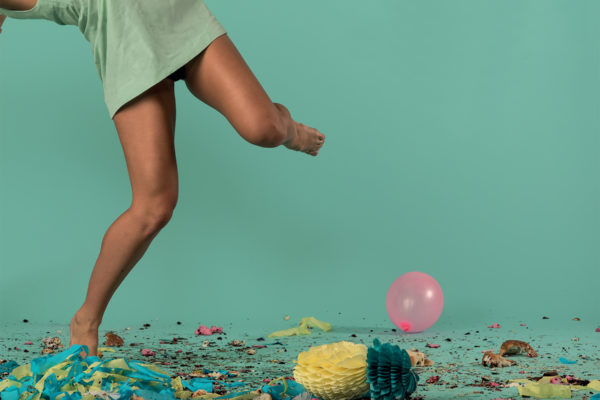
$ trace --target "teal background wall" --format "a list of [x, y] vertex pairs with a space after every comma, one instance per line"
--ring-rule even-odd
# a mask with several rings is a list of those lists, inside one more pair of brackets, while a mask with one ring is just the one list
[[[284, 328], [282, 316], [291, 315], [290, 325], [309, 315], [344, 325], [390, 325], [385, 308], [385, 294], [392, 281], [404, 272], [419, 270], [436, 277], [445, 292], [445, 308], [436, 328], [469, 323], [484, 326], [505, 318], [578, 317], [599, 320], [600, 259], [600, 137], [600, 48], [599, 3], [591, 1], [349, 1], [207, 0], [207, 5], [219, 19], [273, 101], [285, 104], [296, 120], [315, 127], [328, 136], [318, 158], [286, 150], [255, 147], [242, 140], [220, 114], [193, 97], [180, 81], [176, 86], [178, 111], [176, 145], [180, 177], [180, 198], [172, 219], [116, 293], [104, 318], [104, 326], [150, 321], [220, 324], [232, 321], [250, 328]], [[0, 322], [53, 320], [67, 323], [82, 302], [105, 229], [129, 206], [131, 195], [125, 162], [115, 128], [105, 108], [101, 86], [88, 45], [75, 26], [61, 27], [49, 21], [7, 20], [0, 39]]]

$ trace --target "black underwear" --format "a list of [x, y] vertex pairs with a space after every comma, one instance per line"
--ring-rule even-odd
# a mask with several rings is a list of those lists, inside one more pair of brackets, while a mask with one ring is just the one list
[[186, 78], [185, 77], [185, 65], [181, 67], [176, 71], [167, 77], [170, 79], [174, 81], [174, 82], [178, 80]]

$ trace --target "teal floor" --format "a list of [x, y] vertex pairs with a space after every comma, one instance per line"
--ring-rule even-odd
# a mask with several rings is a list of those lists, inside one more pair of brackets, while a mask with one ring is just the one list
[[[126, 326], [101, 326], [100, 332], [102, 348], [105, 332], [112, 330], [124, 339], [124, 347], [114, 347], [115, 352], [104, 352], [104, 357], [133, 359], [156, 364], [174, 377], [199, 369], [239, 371], [239, 377], [227, 378], [227, 382], [242, 381], [247, 386], [234, 389], [238, 391], [254, 389], [264, 385], [263, 380], [293, 375], [294, 360], [299, 352], [307, 350], [311, 346], [344, 340], [371, 345], [374, 338], [408, 349], [417, 348], [435, 362], [433, 366], [415, 368], [420, 378], [413, 399], [449, 399], [453, 398], [494, 399], [521, 398], [516, 387], [503, 387], [511, 379], [540, 377], [545, 371], [556, 370], [559, 375], [568, 374], [580, 379], [600, 379], [600, 332], [596, 332], [597, 321], [544, 319], [532, 321], [492, 321], [500, 323], [500, 328], [487, 328], [492, 322], [486, 321], [479, 325], [457, 328], [434, 328], [416, 335], [392, 331], [389, 325], [384, 328], [343, 326], [335, 323], [331, 331], [323, 332], [315, 327], [310, 335], [267, 339], [267, 332], [245, 332], [243, 326], [224, 326], [224, 333], [210, 336], [197, 336], [193, 333], [198, 326], [185, 321], [180, 325], [149, 322], [150, 326], [143, 329], [143, 323]], [[0, 325], [0, 359], [13, 360], [20, 365], [41, 356], [42, 338], [58, 335], [67, 348], [68, 340], [68, 325], [61, 324], [38, 325], [20, 322], [12, 325]], [[513, 356], [516, 366], [492, 370], [481, 365], [482, 351], [493, 350], [497, 352], [502, 342], [509, 339], [523, 340], [530, 343], [540, 357]], [[596, 391], [572, 391], [572, 399], [589, 399]], [[257, 347], [255, 355], [248, 355], [245, 350], [252, 345], [267, 345], [266, 349]], [[152, 349], [157, 355], [150, 357], [142, 356], [140, 351], [144, 348]], [[233, 339], [244, 340], [246, 347], [235, 347], [229, 344]], [[280, 330], [294, 326], [294, 321], [282, 321]], [[481, 384], [486, 381], [499, 383], [500, 387], [492, 388]], [[425, 382], [432, 376], [440, 376], [436, 384]], [[560, 361], [561, 356], [577, 364], [565, 364]], [[439, 344], [440, 348], [427, 348], [427, 343]], [[201, 346], [206, 339], [212, 343], [207, 347]], [[34, 345], [25, 345], [25, 341], [32, 341]]]

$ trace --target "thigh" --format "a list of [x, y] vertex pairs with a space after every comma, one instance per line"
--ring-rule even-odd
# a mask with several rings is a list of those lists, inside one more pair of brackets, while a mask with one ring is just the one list
[[235, 129], [239, 132], [243, 130], [244, 125], [251, 124], [255, 121], [279, 115], [275, 106], [227, 34], [223, 34], [217, 38], [202, 52], [185, 65], [185, 82], [187, 87], [194, 96], [223, 114]]
[[24, 11], [32, 9], [36, 4], [38, 0], [0, 0], [0, 8], [8, 9], [9, 10]]
[[178, 188], [178, 181], [176, 159], [174, 145], [175, 117], [175, 99], [173, 82], [164, 79], [162, 82], [154, 86], [125, 105], [116, 113], [113, 119], [124, 152], [133, 194], [132, 205], [138, 204], [146, 206], [149, 201], [165, 202], [165, 199], [175, 204]]

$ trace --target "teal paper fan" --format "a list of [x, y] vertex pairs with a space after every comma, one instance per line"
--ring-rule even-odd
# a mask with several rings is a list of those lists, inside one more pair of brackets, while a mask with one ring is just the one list
[[386, 343], [382, 345], [376, 337], [373, 342], [373, 347], [368, 347], [367, 360], [367, 382], [370, 386], [370, 395], [372, 400], [401, 400], [406, 399], [415, 391], [419, 377], [411, 368], [411, 361], [409, 355], [404, 349], [400, 349], [398, 345], [393, 345]]

